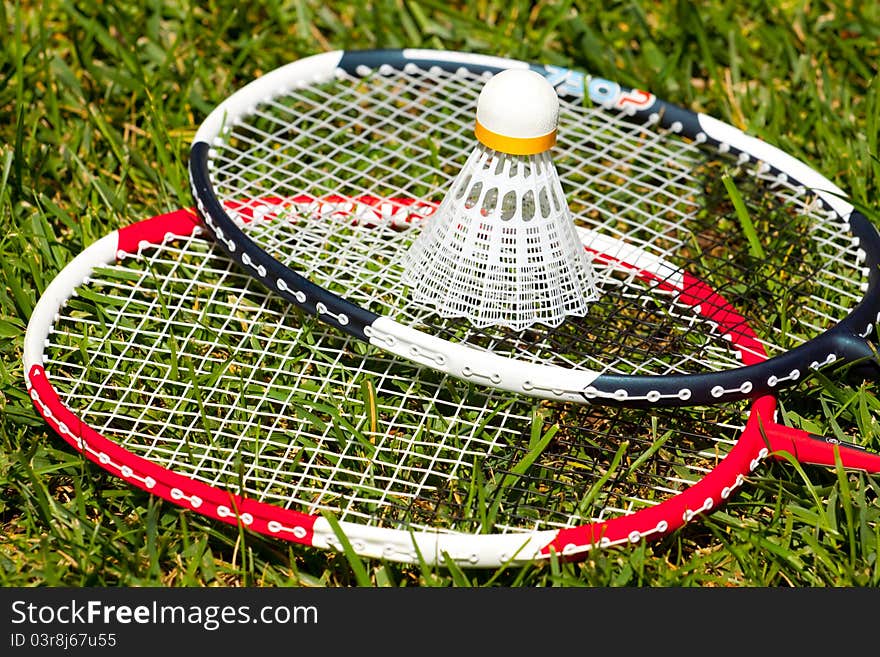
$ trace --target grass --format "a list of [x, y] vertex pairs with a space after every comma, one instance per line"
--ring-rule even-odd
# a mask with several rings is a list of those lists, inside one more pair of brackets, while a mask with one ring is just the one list
[[[471, 50], [579, 67], [710, 113], [778, 145], [815, 166], [876, 215], [878, 206], [880, 109], [880, 4], [853, 2], [783, 2], [769, 9], [764, 2], [679, 2], [445, 3], [430, 1], [239, 3], [218, 0], [205, 8], [180, 4], [51, 0], [44, 3], [0, 3], [4, 36], [0, 43], [0, 510], [0, 585], [10, 585], [607, 586], [880, 586], [880, 478], [784, 464], [764, 464], [726, 507], [660, 542], [595, 554], [581, 564], [557, 563], [491, 572], [405, 567], [305, 549], [238, 532], [134, 490], [74, 454], [39, 418], [24, 390], [21, 356], [23, 331], [37, 298], [58, 270], [85, 246], [115, 227], [192, 203], [184, 164], [195, 126], [227, 91], [292, 59], [324, 49], [413, 46]], [[876, 384], [817, 378], [782, 399], [791, 420], [818, 432], [831, 433], [850, 425], [876, 450], [880, 409]]]

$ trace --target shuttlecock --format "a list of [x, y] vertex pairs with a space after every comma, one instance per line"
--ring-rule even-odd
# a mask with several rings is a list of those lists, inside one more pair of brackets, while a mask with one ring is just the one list
[[558, 94], [543, 76], [530, 70], [509, 69], [495, 75], [485, 85], [478, 98], [475, 132], [478, 142], [442, 202], [403, 257], [403, 282], [409, 287], [414, 302], [445, 317], [464, 317], [477, 327], [503, 325], [519, 331], [538, 322], [554, 327], [568, 315], [582, 316], [598, 295], [591, 263], [577, 234], [549, 151], [556, 141], [559, 106]]

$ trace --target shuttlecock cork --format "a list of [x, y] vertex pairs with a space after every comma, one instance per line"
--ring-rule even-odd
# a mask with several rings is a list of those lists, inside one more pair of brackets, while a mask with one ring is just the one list
[[503, 325], [519, 331], [536, 323], [557, 327], [568, 315], [585, 315], [589, 302], [598, 298], [593, 268], [576, 231], [549, 151], [556, 142], [559, 107], [558, 94], [542, 75], [530, 70], [508, 69], [491, 77], [478, 97], [475, 132], [478, 142], [439, 207], [403, 257], [403, 282], [409, 286], [413, 300], [445, 317], [464, 317], [477, 327]]

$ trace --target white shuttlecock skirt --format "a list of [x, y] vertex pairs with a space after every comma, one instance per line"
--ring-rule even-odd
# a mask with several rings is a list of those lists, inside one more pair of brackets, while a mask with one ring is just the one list
[[557, 327], [568, 315], [583, 316], [590, 302], [599, 296], [590, 259], [577, 235], [556, 170], [547, 152], [525, 156], [508, 155], [479, 145], [471, 154], [440, 206], [403, 257], [403, 279], [416, 303], [428, 307], [443, 317], [464, 317], [476, 326], [503, 325], [519, 331], [536, 323]]

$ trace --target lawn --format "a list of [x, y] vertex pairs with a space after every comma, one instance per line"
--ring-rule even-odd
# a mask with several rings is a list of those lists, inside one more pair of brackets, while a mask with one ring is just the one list
[[[310, 549], [243, 532], [180, 509], [125, 484], [76, 454], [41, 420], [25, 390], [21, 360], [23, 332], [37, 299], [56, 273], [86, 246], [114, 228], [192, 204], [185, 163], [196, 128], [215, 104], [244, 83], [298, 57], [336, 48], [416, 47], [466, 50], [582, 69], [715, 116], [781, 147], [825, 174], [880, 224], [880, 4], [850, 1], [722, 2], [457, 2], [386, 0], [371, 2], [211, 2], [203, 6], [155, 2], [4, 2], [0, 6], [4, 36], [0, 43], [0, 505], [0, 585], [7, 586], [727, 586], [880, 586], [880, 477], [766, 461], [722, 509], [657, 542], [591, 553], [587, 560], [484, 571], [396, 565]], [[855, 427], [860, 444], [880, 452], [878, 382], [816, 377], [780, 397], [788, 414], [817, 429]]]

